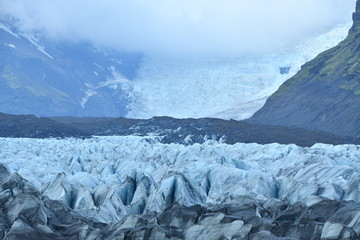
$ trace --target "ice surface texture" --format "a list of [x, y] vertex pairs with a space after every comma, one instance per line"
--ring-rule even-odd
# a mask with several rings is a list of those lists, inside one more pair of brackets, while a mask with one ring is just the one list
[[123, 214], [160, 212], [175, 202], [188, 206], [199, 204], [209, 206], [217, 204], [237, 203], [241, 198], [246, 197], [259, 201], [275, 198], [293, 203], [300, 201], [310, 205], [320, 201], [325, 198], [341, 201], [346, 200], [360, 201], [360, 188], [357, 184], [360, 178], [360, 146], [346, 145], [335, 146], [318, 144], [310, 148], [303, 148], [292, 145], [271, 144], [267, 145], [251, 144], [240, 144], [228, 145], [210, 141], [203, 144], [196, 144], [189, 146], [159, 143], [155, 138], [127, 136], [128, 137], [97, 137], [83, 140], [79, 139], [0, 139], [0, 162], [9, 166], [11, 170], [18, 173], [31, 182], [49, 198], [60, 201], [81, 213], [92, 216], [100, 221], [107, 222], [119, 220]]
[[96, 137], [88, 139], [50, 139], [0, 138], [0, 237], [7, 239], [99, 239], [287, 239], [358, 239], [360, 232], [359, 174], [360, 168], [360, 145], [333, 145], [318, 144], [308, 148], [299, 147], [294, 145], [224, 144], [212, 141], [188, 146], [177, 144], [161, 144], [156, 137], [127, 136], [123, 137]]

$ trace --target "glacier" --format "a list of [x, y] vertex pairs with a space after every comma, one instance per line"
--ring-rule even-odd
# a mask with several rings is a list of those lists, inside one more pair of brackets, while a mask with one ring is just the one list
[[159, 137], [121, 136], [104, 137], [55, 139], [0, 138], [0, 203], [2, 207], [0, 219], [3, 224], [0, 230], [0, 235], [8, 239], [32, 239], [26, 236], [36, 235], [40, 239], [111, 239], [215, 239], [356, 239], [360, 234], [360, 145], [336, 145], [316, 144], [311, 147], [299, 147], [295, 145], [268, 144], [264, 145], [239, 143], [231, 145], [209, 140], [201, 144], [186, 145], [161, 143]]
[[60, 201], [84, 214], [91, 214], [100, 221], [107, 222], [118, 221], [122, 215], [160, 212], [175, 202], [186, 206], [236, 203], [237, 199], [245, 196], [260, 201], [271, 199], [285, 200], [292, 204], [300, 201], [310, 205], [320, 201], [325, 198], [340, 201], [346, 200], [360, 202], [360, 188], [356, 185], [360, 178], [360, 147], [355, 145], [341, 145], [337, 146], [317, 144], [309, 148], [304, 148], [293, 145], [270, 144], [266, 145], [237, 143], [230, 145], [212, 141], [187, 146], [178, 144], [163, 144], [155, 137], [124, 136], [126, 137], [96, 137], [88, 139], [48, 139], [4, 138], [0, 139], [0, 155], [1, 163], [6, 164], [12, 172], [16, 172], [32, 183], [39, 190], [51, 199]]
[[177, 118], [191, 118], [211, 117], [240, 120], [250, 117], [263, 106], [267, 98], [285, 81], [297, 73], [303, 64], [312, 59], [320, 53], [336, 45], [346, 37], [352, 23], [348, 23], [336, 26], [330, 30], [299, 44], [295, 47], [279, 49], [256, 56], [247, 56], [228, 58], [219, 57], [192, 59], [184, 58], [176, 59], [168, 57], [150, 56], [145, 56], [135, 79], [131, 80], [131, 88], [128, 92], [130, 102], [127, 107], [128, 111], [127, 118], [150, 118], [154, 116], [169, 116]]
[[[86, 44], [77, 44], [73, 46], [66, 42], [53, 43], [48, 39], [32, 34], [18, 33], [10, 24], [0, 23], [0, 29], [5, 36], [1, 45], [20, 51], [15, 52], [6, 50], [8, 59], [13, 59], [12, 54], [21, 54], [30, 50], [33, 57], [43, 59], [44, 74], [40, 73], [34, 77], [31, 73], [25, 74], [37, 83], [42, 79], [40, 86], [54, 82], [65, 83], [54, 87], [58, 90], [47, 96], [57, 104], [65, 104], [70, 107], [65, 108], [61, 107], [44, 110], [44, 105], [38, 106], [20, 104], [17, 109], [8, 106], [8, 100], [3, 105], [3, 112], [12, 113], [30, 113], [42, 116], [58, 116], [63, 115], [86, 116], [122, 116], [145, 119], [155, 116], [169, 116], [179, 118], [196, 118], [209, 117], [240, 120], [249, 118], [264, 105], [267, 98], [285, 81], [299, 71], [302, 65], [323, 51], [333, 47], [345, 38], [350, 27], [351, 23], [336, 26], [332, 29], [308, 40], [290, 49], [285, 47], [255, 56], [182, 58], [134, 54], [115, 54], [110, 56], [105, 52]], [[76, 71], [79, 75], [73, 79], [79, 83], [71, 89], [64, 87], [69, 76], [65, 77], [56, 70], [63, 68], [64, 56], [72, 63], [68, 67], [70, 72], [74, 71], [71, 66], [79, 61], [86, 61], [86, 67], [78, 66], [82, 71]], [[22, 72], [9, 67], [11, 71], [20, 75], [28, 70], [19, 59]], [[50, 88], [45, 88], [41, 91], [47, 94]], [[37, 61], [32, 61], [35, 67], [39, 67]], [[75, 56], [73, 47], [77, 47]], [[10, 94], [11, 99], [16, 95]], [[67, 94], [71, 98], [64, 98]], [[55, 69], [54, 64], [60, 67]], [[6, 93], [15, 89], [11, 88]], [[101, 105], [105, 101], [109, 102]]]

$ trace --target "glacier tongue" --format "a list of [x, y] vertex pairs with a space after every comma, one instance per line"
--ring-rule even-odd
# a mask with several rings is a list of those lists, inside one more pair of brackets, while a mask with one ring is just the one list
[[0, 156], [1, 162], [33, 183], [43, 194], [51, 199], [59, 201], [83, 215], [94, 218], [102, 222], [118, 221], [124, 215], [157, 212], [161, 212], [175, 202], [187, 206], [199, 205], [210, 206], [220, 204], [237, 204], [245, 197], [261, 202], [270, 199], [277, 199], [294, 204], [300, 200], [309, 206], [325, 199], [360, 201], [360, 189], [357, 183], [360, 177], [360, 151], [358, 146], [352, 145], [335, 146], [318, 144], [310, 148], [304, 148], [293, 145], [285, 145], [273, 144], [265, 145], [241, 143], [230, 145], [209, 141], [205, 143], [188, 146], [176, 144], [162, 144], [153, 139], [149, 142], [149, 137], [125, 136], [127, 137], [96, 137], [89, 139], [21, 139], [0, 138]]
[[131, 83], [128, 94], [132, 101], [128, 104], [129, 112], [127, 117], [134, 118], [149, 118], [155, 116], [170, 116], [178, 118], [192, 118], [211, 117], [240, 120], [248, 118], [262, 107], [268, 97], [277, 90], [280, 85], [299, 71], [302, 65], [320, 53], [336, 45], [346, 37], [352, 23], [338, 26], [326, 33], [300, 44], [295, 48], [263, 53], [261, 56], [229, 58], [193, 59], [173, 59], [151, 56], [145, 57], [136, 77]]

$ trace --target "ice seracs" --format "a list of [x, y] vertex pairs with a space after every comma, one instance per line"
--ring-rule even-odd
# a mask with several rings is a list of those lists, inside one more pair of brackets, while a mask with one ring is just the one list
[[321, 144], [306, 148], [290, 145], [270, 144], [266, 145], [237, 143], [232, 145], [211, 141], [187, 146], [178, 144], [161, 144], [156, 137], [127, 136], [123, 137], [95, 137], [87, 139], [32, 139], [0, 138], [0, 204], [5, 205], [0, 219], [6, 223], [0, 231], [0, 236], [7, 234], [7, 239], [23, 239], [22, 236], [35, 234], [39, 236], [61, 234], [68, 239], [70, 235], [82, 239], [123, 239], [127, 236], [154, 239], [172, 238], [177, 239], [209, 239], [220, 238], [279, 239], [284, 236], [293, 239], [310, 239], [314, 235], [318, 239], [355, 239], [360, 233], [360, 190], [358, 183], [360, 176], [360, 146], [342, 145], [336, 146]]
[[176, 144], [160, 144], [156, 138], [129, 136], [125, 137], [98, 137], [87, 139], [0, 139], [0, 155], [1, 163], [7, 164], [11, 170], [17, 172], [31, 182], [50, 199], [57, 200], [83, 214], [91, 216], [103, 222], [110, 222], [118, 220], [125, 214], [160, 212], [175, 202], [189, 207], [198, 204], [208, 206], [219, 204], [233, 204], [246, 197], [259, 201], [265, 201], [269, 199], [276, 199], [294, 204], [299, 201], [311, 205], [325, 199], [341, 201], [348, 200], [360, 202], [360, 189], [356, 184], [360, 175], [360, 150], [358, 146], [350, 145], [335, 146], [318, 144], [310, 148], [304, 148], [293, 145], [271, 144], [267, 145], [251, 144], [239, 144], [230, 145], [209, 141], [204, 143], [187, 146]]

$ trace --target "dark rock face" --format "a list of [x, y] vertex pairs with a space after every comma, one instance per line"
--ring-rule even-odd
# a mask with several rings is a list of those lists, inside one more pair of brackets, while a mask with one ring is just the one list
[[261, 202], [248, 198], [242, 199], [239, 204], [207, 207], [197, 205], [193, 206], [184, 206], [174, 203], [167, 208], [163, 212], [138, 215], [126, 215], [120, 221], [109, 224], [100, 223], [88, 218], [81, 216], [59, 201], [50, 200], [35, 189], [33, 185], [17, 174], [10, 173], [6, 166], [0, 164], [0, 238], [5, 239], [39, 239], [43, 240], [48, 239], [140, 239], [247, 239], [251, 240], [268, 239], [360, 239], [360, 204], [351, 202], [339, 202], [326, 199], [310, 206], [299, 203], [292, 205], [276, 199], [270, 199]]
[[285, 82], [267, 101], [263, 108], [258, 111], [254, 115], [249, 121], [253, 123], [269, 124], [312, 129], [318, 129], [330, 132], [338, 135], [360, 137], [360, 113], [358, 107], [360, 103], [360, 67], [359, 63], [360, 57], [360, 1], [357, 1], [356, 11], [353, 15], [354, 24], [350, 30], [347, 38], [337, 46], [320, 54], [316, 58], [302, 66], [302, 68], [296, 75]]
[[280, 74], [285, 75], [283, 74], [288, 74], [291, 68], [292, 67], [280, 67]]
[[5, 137], [30, 137], [34, 138], [57, 137], [67, 137], [72, 136], [74, 137], [89, 136], [88, 134], [82, 131], [65, 125], [46, 118], [38, 118], [33, 115], [13, 115], [0, 113], [0, 136]]
[[325, 142], [333, 144], [344, 143], [350, 141], [357, 142], [357, 139], [347, 139], [323, 132], [314, 132], [302, 129], [298, 129], [265, 125], [252, 124], [242, 121], [226, 120], [206, 118], [202, 119], [176, 119], [165, 117], [154, 117], [154, 118], [140, 122], [130, 128], [133, 134], [138, 134], [145, 135], [152, 132], [159, 136], [163, 136], [162, 143], [179, 143], [184, 144], [203, 143], [206, 139], [225, 142], [223, 143], [233, 144], [238, 142], [251, 143], [257, 143], [261, 144], [274, 143], [288, 144], [293, 143], [302, 146], [311, 146], [318, 142]]

